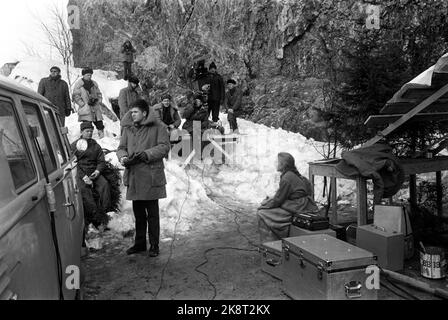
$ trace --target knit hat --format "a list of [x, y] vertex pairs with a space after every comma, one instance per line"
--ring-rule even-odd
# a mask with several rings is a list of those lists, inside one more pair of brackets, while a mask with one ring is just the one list
[[166, 99], [171, 100], [172, 98], [170, 94], [168, 93], [166, 93], [162, 95], [161, 98], [162, 101]]
[[60, 73], [61, 71], [62, 70], [58, 67], [56, 66], [52, 66], [54, 67], [51, 67], [50, 71], [51, 73], [54, 69], [55, 70]]
[[80, 130], [81, 132], [87, 129], [94, 129], [94, 128], [91, 122], [82, 122], [80, 126]]
[[209, 71], [211, 69], [217, 69], [217, 67], [215, 63], [213, 62], [212, 62], [209, 67]]
[[231, 84], [236, 84], [236, 81], [233, 79], [229, 79], [227, 80], [227, 84], [233, 83]]
[[139, 79], [135, 76], [132, 75], [128, 77], [128, 82], [130, 82], [138, 85], [139, 83]]
[[89, 67], [86, 67], [88, 68], [84, 68], [82, 71], [82, 74], [83, 76], [87, 74], [93, 74], [93, 69]]

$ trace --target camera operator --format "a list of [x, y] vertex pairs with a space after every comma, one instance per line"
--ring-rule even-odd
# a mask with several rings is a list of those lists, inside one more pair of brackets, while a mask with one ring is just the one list
[[183, 116], [186, 120], [181, 129], [187, 130], [191, 136], [193, 133], [193, 121], [201, 121], [201, 132], [202, 132], [209, 128], [208, 114], [207, 97], [206, 93], [202, 92], [198, 92], [194, 94], [192, 104], [186, 107], [183, 113]]
[[124, 69], [124, 80], [128, 80], [128, 79], [132, 74], [132, 65], [134, 61], [134, 54], [137, 50], [134, 48], [129, 40], [127, 40], [122, 46], [121, 52]]
[[103, 118], [100, 104], [102, 100], [102, 95], [96, 82], [92, 80], [93, 69], [89, 68], [82, 69], [82, 77], [79, 81], [75, 83], [73, 93], [73, 101], [79, 106], [78, 113], [78, 122], [93, 122], [98, 130], [99, 139], [104, 138], [104, 129]]

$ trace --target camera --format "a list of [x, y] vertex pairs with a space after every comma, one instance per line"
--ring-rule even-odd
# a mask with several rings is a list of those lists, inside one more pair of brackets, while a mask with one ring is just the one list
[[98, 99], [96, 98], [90, 98], [88, 102], [89, 107], [90, 106], [94, 106], [98, 101]]

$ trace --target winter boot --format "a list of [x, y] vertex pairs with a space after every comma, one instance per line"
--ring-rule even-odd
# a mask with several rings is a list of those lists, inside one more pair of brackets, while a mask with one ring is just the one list
[[157, 246], [151, 246], [151, 247], [148, 254], [149, 254], [149, 257], [157, 257], [159, 254], [159, 247]]

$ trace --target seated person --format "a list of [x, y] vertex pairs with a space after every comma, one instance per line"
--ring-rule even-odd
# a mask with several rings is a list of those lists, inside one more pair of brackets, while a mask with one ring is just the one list
[[311, 196], [312, 195], [311, 184], [308, 180], [299, 173], [295, 166], [295, 159], [288, 153], [278, 153], [277, 171], [281, 172], [280, 186], [274, 197], [266, 198], [258, 209], [257, 213], [259, 220], [260, 237], [262, 242], [278, 240], [283, 238], [288, 237], [293, 215], [299, 213], [304, 212], [317, 211], [318, 208]]
[[178, 109], [175, 103], [172, 98], [169, 94], [166, 94], [161, 97], [162, 101], [154, 106], [153, 105], [153, 110], [156, 111], [159, 117], [167, 126], [169, 130], [170, 136], [170, 141], [179, 141], [179, 134], [178, 129], [181, 123], [181, 119], [179, 115]]
[[77, 159], [77, 179], [79, 188], [81, 192], [84, 207], [85, 223], [86, 229], [91, 222], [97, 228], [108, 221], [107, 212], [111, 205], [110, 188], [108, 181], [104, 177], [102, 173], [106, 166], [105, 156], [101, 147], [92, 137], [94, 126], [89, 122], [85, 122], [81, 124], [81, 138], [71, 144], [71, 148]]
[[192, 104], [186, 107], [183, 113], [183, 116], [186, 120], [182, 127], [182, 129], [187, 131], [192, 137], [193, 133], [193, 121], [201, 121], [201, 136], [204, 131], [210, 128], [210, 122], [208, 119], [209, 115], [208, 114], [208, 107], [206, 103], [204, 103], [204, 94], [198, 93], [194, 95]]

